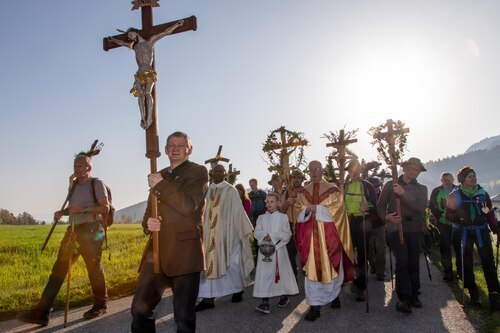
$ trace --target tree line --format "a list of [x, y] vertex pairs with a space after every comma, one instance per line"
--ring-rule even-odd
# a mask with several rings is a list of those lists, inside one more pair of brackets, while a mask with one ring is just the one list
[[[20, 213], [16, 217], [13, 213], [6, 209], [0, 209], [0, 224], [3, 225], [35, 225], [39, 224], [38, 222], [32, 215], [27, 212]], [[44, 220], [40, 224], [45, 224]]]

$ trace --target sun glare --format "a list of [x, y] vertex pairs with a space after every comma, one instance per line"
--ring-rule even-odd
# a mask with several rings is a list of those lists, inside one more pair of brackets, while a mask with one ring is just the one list
[[385, 44], [376, 43], [359, 51], [360, 55], [354, 58], [349, 65], [349, 71], [344, 71], [347, 83], [344, 89], [353, 112], [362, 115], [374, 115], [382, 119], [394, 117], [406, 121], [418, 122], [421, 118], [422, 113], [427, 113], [439, 110], [439, 101], [444, 95], [446, 75], [442, 75], [439, 58], [429, 49], [415, 43], [395, 43]]

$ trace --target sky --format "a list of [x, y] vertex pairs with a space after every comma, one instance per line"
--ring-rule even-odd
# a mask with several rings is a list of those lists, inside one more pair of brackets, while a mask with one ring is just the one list
[[[166, 37], [155, 44], [160, 148], [170, 133], [180, 130], [190, 134], [194, 147], [190, 160], [201, 163], [214, 156], [219, 145], [223, 145], [222, 155], [241, 171], [237, 181], [247, 186], [249, 178], [256, 178], [263, 187], [270, 178], [262, 145], [271, 131], [283, 126], [290, 130], [303, 132], [310, 145], [305, 148], [306, 159], [323, 161], [330, 151], [324, 133], [358, 129], [358, 141], [349, 148], [364, 160], [375, 160], [377, 155], [367, 131], [389, 119], [402, 120], [410, 129], [406, 157], [417, 156], [425, 162], [463, 153], [472, 143], [500, 134], [497, 99], [500, 86], [500, 3], [496, 1], [445, 0], [441, 1], [313, 0], [209, 0], [161, 0], [153, 11], [154, 23], [159, 24], [196, 15], [199, 29]], [[0, 115], [0, 207], [17, 214], [27, 211], [38, 219], [48, 221], [64, 202], [75, 153], [88, 149], [95, 138], [105, 143], [101, 154], [94, 158], [93, 173], [112, 188], [114, 205], [119, 209], [144, 201], [148, 194], [147, 177], [150, 165], [145, 156], [145, 136], [136, 99], [129, 93], [137, 67], [133, 51], [121, 47], [105, 52], [102, 48], [102, 37], [118, 34], [116, 30], [141, 26], [139, 11], [131, 11], [130, 0], [43, 1], [1, 1], [0, 10], [1, 48]], [[168, 160], [163, 152], [158, 161], [159, 168], [167, 167]]]

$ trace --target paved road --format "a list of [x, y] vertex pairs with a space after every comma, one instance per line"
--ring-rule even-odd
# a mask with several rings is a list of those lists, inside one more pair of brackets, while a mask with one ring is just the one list
[[[299, 276], [300, 294], [291, 298], [290, 304], [284, 310], [275, 305], [279, 299], [271, 299], [271, 314], [267, 315], [255, 312], [254, 307], [259, 304], [259, 300], [252, 297], [252, 287], [245, 290], [243, 303], [230, 303], [230, 296], [216, 300], [216, 308], [198, 313], [197, 318], [198, 332], [211, 333], [236, 332], [240, 333], [253, 332], [265, 333], [272, 332], [404, 332], [472, 332], [477, 331], [466, 318], [461, 306], [455, 299], [447, 285], [441, 279], [440, 272], [431, 264], [431, 271], [434, 281], [429, 281], [423, 255], [421, 265], [421, 300], [424, 305], [422, 309], [414, 309], [411, 315], [402, 314], [395, 311], [396, 296], [392, 289], [390, 280], [383, 282], [376, 281], [371, 274], [369, 282], [369, 313], [366, 313], [366, 304], [355, 302], [348, 285], [344, 287], [341, 293], [342, 309], [333, 309], [326, 307], [322, 308], [320, 318], [314, 322], [308, 322], [303, 319], [308, 309], [304, 296], [303, 285], [303, 277]], [[52, 313], [49, 326], [42, 328], [24, 324], [16, 320], [0, 322], [0, 332], [63, 332], [94, 333], [129, 332], [131, 320], [130, 312], [131, 296], [110, 302], [108, 312], [105, 316], [89, 321], [83, 320], [82, 315], [90, 307], [78, 308], [70, 310], [68, 327], [63, 329], [63, 311]], [[168, 290], [157, 310], [157, 332], [175, 332], [175, 327], [170, 290]]]

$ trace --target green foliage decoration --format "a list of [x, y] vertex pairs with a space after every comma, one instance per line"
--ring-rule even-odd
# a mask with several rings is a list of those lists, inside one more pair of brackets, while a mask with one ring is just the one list
[[304, 147], [308, 145], [308, 140], [305, 140], [304, 133], [295, 131], [287, 130], [284, 125], [272, 131], [271, 131], [263, 145], [262, 150], [266, 153], [268, 160], [267, 162], [269, 166], [268, 169], [271, 173], [276, 173], [284, 178], [283, 166], [281, 160], [281, 156], [283, 148], [281, 140], [283, 132], [286, 142], [290, 143], [294, 143], [297, 145], [287, 147], [287, 155], [290, 156], [294, 152], [294, 160], [290, 165], [290, 172], [295, 169], [299, 169], [303, 168], [302, 171], [305, 172], [306, 166], [306, 162], [304, 152]]
[[[388, 166], [392, 165], [391, 157], [389, 154], [389, 143], [385, 139], [383, 133], [384, 129], [386, 129], [386, 122], [378, 126], [370, 128], [368, 134], [372, 136], [373, 140], [371, 142], [372, 146], [376, 146], [376, 148], [378, 155], [378, 159], [385, 162]], [[406, 150], [407, 144], [407, 138], [408, 134], [404, 132], [405, 125], [403, 121], [398, 120], [393, 122], [393, 130], [397, 132], [394, 135], [394, 163], [399, 164]]]

